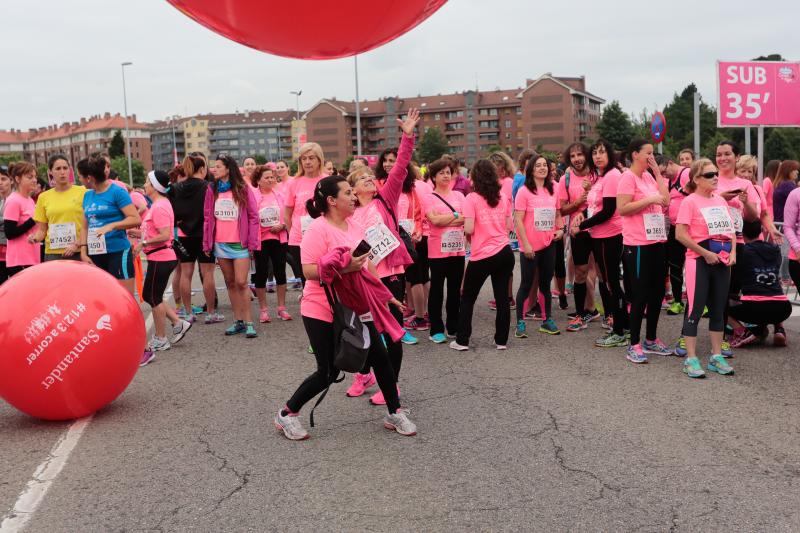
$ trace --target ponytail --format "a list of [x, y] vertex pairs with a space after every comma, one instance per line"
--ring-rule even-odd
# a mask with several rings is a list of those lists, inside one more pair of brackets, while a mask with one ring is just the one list
[[195, 173], [201, 169], [206, 167], [205, 161], [202, 157], [187, 155], [182, 162], [182, 166], [186, 176], [189, 177], [193, 177]]
[[348, 181], [343, 177], [337, 175], [326, 177], [320, 180], [315, 187], [313, 197], [306, 202], [306, 209], [309, 215], [313, 218], [317, 218], [328, 212], [330, 207], [327, 202], [327, 197], [336, 197], [339, 192], [339, 183]]

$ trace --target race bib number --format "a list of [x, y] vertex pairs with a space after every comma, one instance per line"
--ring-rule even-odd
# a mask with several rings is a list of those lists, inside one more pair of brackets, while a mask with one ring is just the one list
[[448, 230], [443, 233], [441, 239], [441, 246], [440, 251], [443, 253], [456, 253], [465, 251], [465, 237], [463, 229], [451, 229], [453, 230]]
[[371, 246], [371, 251], [368, 258], [375, 264], [379, 263], [400, 245], [400, 241], [395, 237], [383, 222], [379, 223], [367, 229], [365, 239]]
[[301, 233], [304, 234], [313, 221], [314, 220], [311, 216], [307, 215], [304, 215], [300, 217], [301, 229]]
[[217, 220], [238, 220], [238, 208], [233, 199], [225, 198], [219, 198], [215, 201], [214, 210], [214, 215]]
[[536, 231], [545, 232], [552, 231], [555, 226], [555, 222], [556, 210], [553, 208], [534, 208], [534, 228]]
[[645, 233], [647, 241], [662, 241], [667, 239], [666, 225], [663, 213], [649, 213], [643, 215]]
[[98, 255], [107, 253], [106, 240], [105, 235], [97, 236], [97, 229], [88, 229], [87, 242], [87, 251], [88, 255]]
[[734, 229], [736, 233], [741, 233], [743, 228], [743, 218], [741, 210], [737, 208], [728, 206], [729, 214], [733, 224]]
[[278, 207], [273, 206], [269, 206], [261, 209], [259, 212], [260, 225], [266, 228], [273, 227], [279, 225], [280, 217], [280, 212]]
[[723, 207], [712, 207], [701, 208], [700, 210], [708, 229], [709, 236], [720, 235], [730, 235], [734, 233], [734, 225], [731, 219], [729, 211]]
[[49, 247], [52, 249], [63, 249], [77, 241], [76, 223], [61, 223], [59, 224], [50, 224], [48, 227]]
[[399, 226], [405, 230], [407, 234], [411, 235], [413, 232], [414, 227], [414, 223], [413, 219], [400, 219], [399, 222]]

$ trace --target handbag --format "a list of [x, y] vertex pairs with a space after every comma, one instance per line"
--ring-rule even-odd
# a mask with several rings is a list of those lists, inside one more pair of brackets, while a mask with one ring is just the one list
[[411, 237], [404, 228], [400, 226], [392, 208], [387, 203], [379, 193], [376, 197], [384, 206], [392, 218], [394, 225], [398, 232], [398, 234], [412, 260], [416, 262], [418, 255]]

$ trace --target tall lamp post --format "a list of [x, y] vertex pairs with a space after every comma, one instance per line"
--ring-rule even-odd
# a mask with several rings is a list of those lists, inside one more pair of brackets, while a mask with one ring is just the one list
[[360, 116], [359, 88], [358, 77], [358, 70], [357, 55], [354, 55], [355, 83], [356, 124], [357, 134], [357, 156], [362, 155], [362, 140]]
[[290, 91], [290, 95], [291, 94], [296, 96], [296, 120], [300, 121], [299, 120], [299, 98], [302, 94], [302, 90], [298, 90], [300, 91]]
[[129, 179], [130, 186], [133, 187], [132, 170], [132, 164], [131, 151], [130, 136], [128, 120], [125, 74], [125, 66], [132, 66], [132, 62], [121, 62], [123, 88], [124, 108], [125, 121], [127, 156]]

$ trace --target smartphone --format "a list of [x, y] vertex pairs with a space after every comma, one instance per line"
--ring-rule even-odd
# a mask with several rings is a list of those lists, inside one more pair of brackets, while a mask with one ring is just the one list
[[353, 253], [355, 257], [359, 257], [370, 252], [371, 248], [370, 244], [365, 240], [362, 240], [355, 249]]
[[725, 191], [728, 193], [733, 193], [737, 195], [743, 193], [741, 192], [745, 192], [741, 189], [732, 189], [734, 190]]

